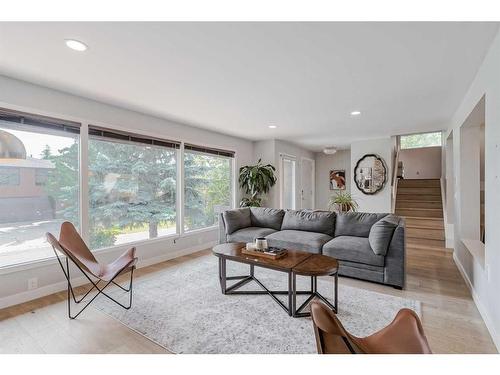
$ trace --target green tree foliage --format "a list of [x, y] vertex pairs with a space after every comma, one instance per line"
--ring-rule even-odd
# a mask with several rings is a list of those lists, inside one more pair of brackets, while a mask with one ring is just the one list
[[44, 189], [50, 198], [55, 209], [56, 218], [73, 222], [77, 226], [79, 226], [79, 184], [78, 149], [79, 151], [78, 143], [76, 142], [70, 146], [59, 150], [58, 154], [53, 155], [49, 146], [47, 144], [42, 153], [42, 158], [51, 161], [54, 168], [50, 169], [47, 180], [44, 186]]
[[414, 135], [401, 136], [401, 149], [405, 149], [436, 146], [441, 146], [441, 132], [434, 132], [436, 133], [412, 134]]
[[123, 228], [140, 228], [147, 224], [149, 231], [149, 238], [154, 238], [158, 236], [158, 224], [170, 221], [175, 221], [176, 169], [176, 155], [174, 150], [153, 146], [149, 147], [134, 144], [110, 142], [92, 139], [89, 143], [89, 185], [91, 245], [97, 247], [102, 247], [114, 243], [116, 235]]
[[195, 229], [213, 225], [216, 223], [216, 210], [217, 206], [231, 206], [231, 163], [229, 159], [190, 152], [186, 152], [184, 158], [185, 200], [185, 221], [184, 225], [185, 229]]
[[[121, 143], [90, 139], [89, 144], [89, 194], [90, 248], [98, 248], [113, 245], [118, 235], [125, 230], [141, 230], [147, 226], [150, 238], [157, 238], [159, 227], [176, 221], [176, 152], [172, 149], [128, 143]], [[229, 206], [231, 197], [231, 164], [229, 159], [185, 152], [185, 229], [193, 229], [215, 224], [215, 212], [218, 205]], [[43, 153], [43, 158], [51, 161], [55, 167], [51, 173], [45, 187], [49, 196], [53, 197], [57, 207], [57, 217], [78, 223], [78, 142], [60, 151], [54, 156], [48, 146]]]

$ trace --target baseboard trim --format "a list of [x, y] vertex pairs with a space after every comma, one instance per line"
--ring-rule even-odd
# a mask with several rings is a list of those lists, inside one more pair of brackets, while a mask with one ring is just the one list
[[[48, 285], [32, 290], [30, 290], [0, 298], [0, 309], [9, 307], [53, 294], [67, 289], [67, 282], [66, 280]], [[187, 255], [212, 247], [216, 244], [216, 240], [211, 242], [202, 244], [188, 248], [167, 253], [163, 255], [138, 261], [137, 268], [141, 268]], [[83, 276], [72, 279], [73, 286], [80, 286], [88, 283], [88, 280]]]
[[456, 257], [456, 253], [453, 253], [453, 259], [468, 288], [470, 291], [474, 302], [492, 338], [493, 342], [496, 347], [498, 352], [500, 352], [500, 336], [496, 330], [490, 317], [480, 298], [474, 289], [472, 284], [466, 272], [458, 258]]
[[213, 241], [188, 248], [168, 253], [160, 256], [149, 258], [143, 260], [138, 262], [137, 268], [141, 268], [173, 259], [183, 256], [191, 254], [205, 249], [211, 248], [216, 245], [217, 241]]

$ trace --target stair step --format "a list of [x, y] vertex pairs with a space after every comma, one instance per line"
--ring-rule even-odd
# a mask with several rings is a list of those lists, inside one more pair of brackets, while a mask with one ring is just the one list
[[421, 201], [411, 200], [397, 199], [396, 202], [396, 208], [431, 208], [442, 209], [442, 204], [441, 200], [437, 201]]
[[443, 218], [443, 210], [441, 209], [425, 208], [405, 208], [401, 209], [396, 209], [396, 215], [402, 216], [425, 217], [439, 218]]
[[399, 200], [410, 201], [417, 201], [422, 202], [426, 201], [431, 202], [442, 202], [441, 195], [432, 195], [410, 194], [405, 194], [398, 191], [396, 202]]
[[427, 218], [419, 217], [405, 216], [405, 223], [407, 228], [411, 227], [416, 228], [427, 228], [444, 229], [444, 223], [442, 218]]
[[417, 195], [429, 195], [440, 196], [441, 194], [441, 189], [438, 187], [409, 187], [399, 186], [398, 184], [398, 196], [399, 194], [410, 195], [408, 194]]
[[440, 188], [441, 187], [440, 180], [438, 179], [402, 179], [398, 180], [398, 187], [436, 187]]
[[411, 227], [406, 227], [406, 235], [408, 238], [423, 239], [429, 239], [445, 241], [444, 229], [425, 228]]
[[412, 248], [425, 247], [430, 248], [428, 247], [437, 248], [445, 248], [445, 241], [443, 240], [428, 239], [420, 238], [415, 238], [407, 237], [407, 246]]

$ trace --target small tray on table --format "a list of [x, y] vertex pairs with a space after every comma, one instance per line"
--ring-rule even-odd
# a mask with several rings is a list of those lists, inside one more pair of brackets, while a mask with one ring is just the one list
[[287, 254], [287, 249], [270, 248], [266, 250], [262, 251], [257, 250], [253, 249], [248, 249], [244, 246], [241, 250], [242, 253], [248, 255], [265, 258], [270, 259], [279, 259], [285, 257]]

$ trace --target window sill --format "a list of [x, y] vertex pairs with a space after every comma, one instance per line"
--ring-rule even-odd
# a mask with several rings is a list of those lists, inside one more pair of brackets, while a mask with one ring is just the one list
[[461, 239], [461, 241], [466, 248], [473, 257], [479, 264], [484, 270], [485, 268], [485, 247], [484, 243], [478, 240], [466, 239]]
[[[219, 226], [213, 226], [211, 227], [198, 229], [187, 232], [181, 235], [179, 233], [152, 239], [147, 239], [113, 246], [94, 250], [93, 253], [97, 256], [111, 252], [115, 252], [124, 251], [132, 247], [155, 243], [173, 239], [174, 240], [195, 235], [201, 233], [216, 230]], [[0, 276], [3, 275], [38, 268], [40, 268], [57, 264], [56, 256], [45, 258], [23, 263], [20, 263], [9, 266], [0, 267]]]
[[208, 227], [190, 230], [184, 232], [183, 235], [183, 236], [187, 236], [194, 235], [199, 233], [208, 232], [218, 229], [218, 225], [216, 223], [216, 225]]

